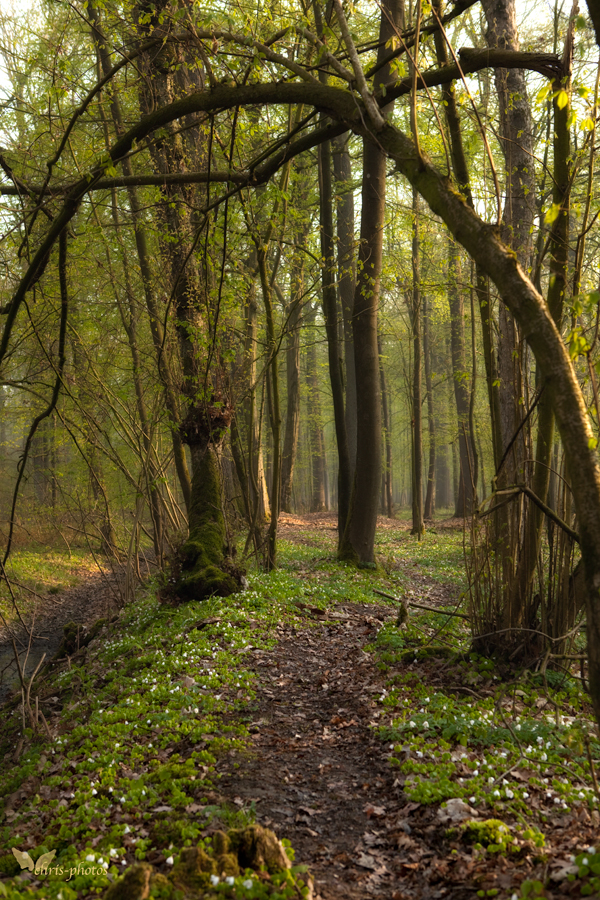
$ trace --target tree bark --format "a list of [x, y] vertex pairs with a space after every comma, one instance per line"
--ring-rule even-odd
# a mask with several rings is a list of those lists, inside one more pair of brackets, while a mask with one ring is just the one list
[[[500, 136], [505, 162], [505, 202], [502, 221], [502, 236], [507, 245], [513, 248], [522, 266], [528, 269], [532, 249], [531, 234], [536, 208], [535, 162], [533, 142], [533, 127], [525, 77], [523, 69], [495, 69], [496, 86], [499, 102]], [[503, 457], [516, 432], [521, 428], [518, 438], [513, 442], [509, 456], [504, 462], [498, 486], [514, 483], [525, 478], [524, 461], [527, 456], [526, 430], [521, 427], [525, 415], [522, 378], [524, 347], [513, 318], [509, 314], [503, 297], [499, 312], [498, 343], [498, 365], [501, 450]], [[518, 52], [519, 47], [514, 0], [482, 0], [487, 26], [486, 37], [489, 47]]]
[[[326, 484], [326, 459], [321, 410], [320, 389], [318, 374], [316, 331], [309, 338], [306, 354], [309, 412], [309, 433], [312, 477], [310, 512], [321, 512], [327, 510]], [[308, 303], [307, 309], [307, 325], [315, 328], [316, 309]]]
[[378, 343], [380, 366], [380, 381], [384, 443], [384, 459], [382, 475], [381, 508], [383, 513], [389, 518], [393, 518], [392, 470], [392, 432], [391, 419], [390, 396], [386, 377], [381, 336], [379, 336]]
[[[503, 447], [500, 423], [501, 419], [498, 366], [494, 351], [494, 322], [488, 278], [482, 266], [476, 266], [475, 288], [480, 314], [483, 351], [486, 375], [495, 465], [499, 466], [503, 453]], [[470, 207], [474, 208], [470, 179], [464, 147], [454, 84], [449, 82], [442, 88], [442, 95], [446, 125], [448, 130], [452, 168], [458, 187]], [[448, 53], [444, 37], [437, 31], [434, 38], [438, 63], [441, 68], [447, 68], [449, 64]], [[441, 0], [435, 0], [435, 6], [439, 16], [441, 13]]]
[[413, 358], [411, 418], [412, 434], [412, 525], [411, 534], [416, 534], [420, 539], [425, 530], [423, 518], [423, 488], [422, 465], [423, 457], [422, 434], [422, 391], [421, 370], [422, 360], [421, 337], [421, 288], [420, 265], [419, 196], [416, 190], [413, 190], [412, 213], [412, 293], [410, 301], [410, 313], [412, 333]]
[[470, 431], [470, 395], [465, 346], [464, 323], [464, 299], [459, 285], [460, 279], [460, 257], [455, 242], [450, 239], [448, 249], [448, 295], [451, 321], [450, 325], [453, 381], [458, 425], [459, 465], [458, 492], [454, 516], [465, 517], [472, 513], [474, 499], [474, 480], [473, 463], [471, 451], [472, 443]]
[[278, 360], [278, 344], [276, 340], [271, 285], [267, 272], [265, 250], [263, 246], [258, 246], [257, 252], [259, 271], [266, 316], [266, 325], [268, 360], [266, 374], [270, 388], [271, 422], [273, 445], [273, 453], [271, 491], [271, 517], [268, 530], [267, 545], [266, 567], [269, 572], [276, 567], [277, 557], [277, 530], [280, 501], [280, 471], [281, 458], [280, 435], [281, 423], [279, 385]]
[[302, 298], [304, 289], [303, 268], [303, 254], [297, 250], [293, 257], [290, 275], [290, 299], [287, 310], [286, 383], [287, 402], [282, 461], [281, 492], [281, 510], [292, 513], [292, 491], [299, 436], [300, 410], [300, 325], [302, 309]]
[[[168, 348], [165, 343], [162, 321], [154, 288], [155, 278], [152, 268], [151, 259], [144, 219], [137, 189], [134, 185], [129, 185], [127, 191], [134, 228], [135, 241], [151, 333], [155, 350], [159, 375], [163, 385], [166, 406], [171, 418], [171, 436], [175, 466], [186, 509], [188, 509], [191, 497], [191, 481], [184, 448], [179, 432], [180, 410], [175, 388]], [[113, 66], [106, 39], [101, 30], [100, 16], [94, 4], [90, 4], [89, 13], [92, 24], [92, 36], [96, 46], [103, 76], [107, 76]], [[115, 87], [111, 85], [110, 109], [117, 136], [122, 137], [124, 128], [120, 101]], [[130, 159], [126, 155], [120, 162], [125, 177], [130, 177], [133, 172]]]
[[[368, 139], [363, 145], [363, 170], [361, 226], [358, 273], [353, 309], [353, 329], [357, 408], [357, 449], [354, 482], [347, 527], [340, 546], [339, 557], [370, 567], [375, 566], [374, 545], [379, 499], [381, 472], [381, 406], [379, 376], [379, 357], [377, 344], [379, 292], [381, 274], [385, 209], [386, 154], [384, 148]], [[386, 42], [395, 35], [394, 23], [399, 20], [400, 11], [397, 0], [387, 0], [382, 5], [379, 41], [378, 61], [383, 61], [387, 52], [385, 48]], [[389, 74], [387, 66], [381, 69], [375, 80], [375, 88], [385, 82]], [[389, 104], [384, 111], [391, 109]]]
[[[549, 244], [550, 272], [547, 302], [550, 313], [559, 330], [562, 326], [564, 300], [566, 295], [569, 257], [569, 226], [570, 212], [571, 156], [569, 124], [570, 101], [560, 108], [557, 100], [561, 91], [570, 92], [570, 79], [567, 75], [568, 81], [558, 80], [554, 83], [553, 114], [553, 135], [554, 156], [552, 201], [558, 211], [551, 227]], [[537, 505], [530, 502], [527, 506], [523, 544], [512, 597], [506, 618], [512, 626], [522, 621], [523, 601], [528, 595], [538, 562], [543, 532], [544, 514]], [[547, 502], [549, 484], [551, 455], [554, 442], [554, 416], [551, 399], [539, 372], [536, 372], [536, 387], [541, 393], [538, 405], [538, 423], [533, 474], [531, 485], [533, 492], [543, 503]], [[569, 52], [565, 47], [565, 58]]]
[[434, 404], [431, 361], [432, 357], [430, 338], [430, 319], [428, 305], [425, 297], [423, 297], [423, 351], [426, 391], [428, 423], [429, 451], [429, 460], [427, 478], [427, 486], [424, 511], [424, 520], [433, 520], [435, 511], [436, 465], [436, 437]]
[[351, 470], [346, 431], [342, 369], [343, 362], [341, 348], [338, 342], [338, 310], [334, 271], [335, 263], [334, 246], [332, 184], [331, 173], [331, 144], [327, 141], [320, 146], [319, 162], [320, 212], [320, 224], [322, 268], [322, 285], [323, 307], [328, 349], [329, 377], [331, 385], [338, 456], [338, 543], [341, 543], [348, 518], [351, 484]]
[[[212, 365], [213, 349], [217, 344], [216, 331], [218, 317], [212, 308], [210, 260], [205, 243], [204, 253], [196, 252], [198, 223], [194, 211], [197, 205], [196, 189], [193, 185], [165, 183], [159, 210], [168, 239], [161, 239], [161, 251], [169, 277], [182, 374], [181, 390], [187, 412], [180, 426], [180, 434], [190, 447], [192, 474], [188, 540], [182, 549], [182, 574], [177, 589], [189, 596], [192, 583], [198, 600], [213, 593], [226, 595], [239, 588], [241, 573], [231, 574], [234, 570], [227, 558], [224, 540], [218, 548], [215, 535], [220, 531], [221, 502], [221, 467], [217, 464], [222, 444], [233, 414], [226, 392], [224, 374]], [[141, 80], [139, 97], [141, 109], [147, 114], [204, 88], [204, 71], [196, 66], [188, 66], [187, 47], [165, 42], [152, 56], [145, 54], [140, 57]], [[182, 173], [207, 166], [210, 152], [206, 131], [197, 115], [191, 114], [184, 119], [185, 127], [176, 134], [173, 122], [164, 127], [171, 140], [151, 140], [149, 149], [157, 174]], [[157, 6], [149, 6], [146, 0], [140, 0], [137, 10], [140, 30], [168, 34], [171, 16], [167, 14], [169, 0], [162, 0]], [[205, 500], [209, 505], [205, 511], [200, 506]]]
[[354, 196], [351, 183], [352, 174], [350, 157], [348, 149], [349, 132], [335, 139], [333, 146], [334, 182], [336, 192], [337, 244], [338, 248], [337, 259], [339, 300], [342, 312], [344, 337], [345, 387], [345, 416], [351, 480], [353, 480], [356, 464], [357, 420], [355, 359], [354, 354], [353, 325], [354, 299], [356, 284], [356, 272], [354, 246]]

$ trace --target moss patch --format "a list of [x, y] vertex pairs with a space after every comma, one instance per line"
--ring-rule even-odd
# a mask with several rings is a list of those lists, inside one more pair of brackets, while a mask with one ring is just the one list
[[162, 592], [163, 599], [177, 598], [183, 601], [203, 600], [211, 596], [229, 596], [240, 589], [243, 572], [236, 567], [225, 551], [226, 532], [221, 506], [221, 492], [219, 460], [215, 449], [211, 445], [205, 448], [194, 446], [192, 450], [193, 469], [192, 493], [189, 514], [189, 537], [182, 547], [173, 570], [173, 577], [168, 589]]

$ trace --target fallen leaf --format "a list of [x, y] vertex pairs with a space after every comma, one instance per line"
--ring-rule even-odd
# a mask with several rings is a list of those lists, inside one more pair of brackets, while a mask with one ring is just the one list
[[452, 798], [447, 801], [444, 807], [438, 809], [437, 814], [442, 823], [451, 822], [460, 822], [475, 817], [479, 815], [477, 811], [471, 807], [460, 798]]
[[356, 864], [361, 867], [371, 870], [375, 870], [379, 867], [374, 857], [368, 854], [362, 853], [356, 860]]
[[202, 805], [194, 802], [185, 807], [186, 813], [191, 814], [203, 811], [205, 807]]
[[367, 803], [363, 808], [368, 818], [380, 818], [385, 816], [386, 814], [385, 808]]

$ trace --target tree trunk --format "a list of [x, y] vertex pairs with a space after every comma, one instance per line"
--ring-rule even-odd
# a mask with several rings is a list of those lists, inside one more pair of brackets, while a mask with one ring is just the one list
[[[233, 568], [227, 559], [224, 540], [219, 548], [211, 536], [221, 530], [215, 518], [217, 505], [221, 516], [221, 471], [217, 459], [233, 413], [226, 393], [224, 373], [211, 365], [217, 340], [214, 331], [218, 317], [212, 306], [210, 260], [205, 242], [203, 255], [196, 252], [198, 223], [194, 211], [198, 201], [195, 185], [166, 183], [162, 188], [163, 197], [159, 209], [166, 238], [161, 238], [161, 250], [170, 285], [182, 373], [181, 391], [188, 410], [179, 430], [191, 449], [192, 479], [189, 518], [190, 537], [182, 549], [182, 574], [177, 590], [189, 597], [192, 583], [197, 598], [202, 599], [212, 593], [226, 595], [239, 588], [239, 573], [232, 577]], [[157, 52], [140, 56], [140, 68], [145, 77], [140, 82], [140, 106], [146, 114], [204, 88], [204, 72], [197, 66], [189, 66], [185, 46], [165, 42]], [[171, 140], [150, 141], [149, 148], [156, 172], [162, 175], [206, 167], [209, 153], [207, 135], [200, 116], [189, 115], [182, 130], [172, 122], [165, 127]], [[169, 29], [168, 0], [151, 7], [146, 0], [139, 0], [139, 31], [156, 34]], [[204, 500], [211, 506], [205, 512], [200, 507]], [[205, 529], [205, 520], [212, 524]]]
[[280, 502], [280, 468], [281, 458], [280, 435], [281, 424], [278, 365], [278, 344], [276, 340], [271, 285], [267, 272], [265, 251], [262, 245], [257, 250], [258, 264], [266, 316], [266, 328], [268, 359], [266, 373], [267, 383], [270, 387], [270, 416], [273, 444], [271, 493], [271, 513], [267, 541], [266, 567], [269, 572], [276, 567], [277, 555], [277, 530]]
[[[480, 313], [483, 353], [485, 365], [495, 464], [499, 465], [503, 455], [503, 445], [500, 425], [501, 419], [498, 366], [494, 351], [494, 322], [488, 278], [483, 267], [477, 264], [476, 268], [475, 289]], [[474, 207], [469, 174], [462, 136], [461, 127], [454, 85], [450, 83], [442, 87], [442, 96], [445, 116], [450, 142], [450, 150], [453, 173], [459, 188], [469, 206]], [[449, 60], [445, 39], [440, 32], [436, 32], [434, 39], [439, 66], [448, 66]], [[441, 14], [441, 0], [435, 0], [435, 5], [438, 15]]]
[[351, 471], [347, 440], [344, 407], [344, 394], [342, 374], [342, 349], [338, 342], [338, 310], [334, 270], [335, 263], [334, 254], [333, 210], [331, 170], [331, 144], [326, 140], [319, 148], [320, 223], [321, 245], [323, 307], [328, 349], [329, 372], [332, 394], [338, 458], [338, 544], [341, 544], [348, 517], [351, 483]]
[[450, 324], [453, 380], [458, 426], [459, 465], [458, 494], [456, 502], [455, 517], [465, 517], [472, 513], [474, 499], [474, 482], [473, 463], [471, 453], [472, 442], [470, 432], [470, 396], [465, 347], [464, 324], [464, 304], [462, 292], [459, 287], [460, 280], [460, 257], [455, 242], [450, 239], [448, 248], [449, 252], [448, 265], [448, 296], [451, 320]]
[[252, 528], [260, 528], [270, 517], [270, 504], [264, 469], [261, 435], [262, 431], [262, 416], [257, 409], [257, 353], [258, 309], [253, 281], [247, 294], [245, 350], [248, 373], [248, 396], [247, 413], [245, 421], [247, 446], [249, 496], [252, 508]]
[[436, 481], [435, 488], [436, 501], [439, 508], [445, 509], [450, 507], [451, 504], [450, 477], [448, 461], [448, 444], [443, 444], [437, 447], [435, 477]]
[[389, 518], [393, 518], [392, 475], [392, 438], [390, 396], [388, 388], [383, 357], [381, 335], [378, 340], [380, 367], [380, 379], [384, 444], [385, 455], [382, 474], [381, 508], [383, 513]]
[[[381, 406], [379, 376], [379, 357], [377, 343], [378, 330], [377, 326], [385, 214], [386, 154], [384, 148], [368, 140], [363, 145], [363, 170], [361, 226], [358, 275], [354, 302], [353, 329], [357, 406], [357, 449], [355, 475], [348, 522], [340, 548], [340, 557], [368, 567], [375, 566], [374, 545], [379, 499], [381, 472]], [[385, 45], [395, 34], [394, 23], [399, 20], [400, 12], [396, 0], [387, 0], [382, 5], [378, 57], [378, 62], [382, 62], [388, 52]], [[387, 80], [390, 71], [385, 65], [375, 78], [375, 89]], [[383, 111], [391, 109], [389, 104]]]
[[429, 444], [429, 460], [424, 515], [424, 520], [433, 520], [435, 511], [436, 465], [436, 438], [434, 405], [431, 362], [432, 356], [430, 341], [430, 326], [428, 305], [425, 296], [423, 302], [423, 351], [426, 388]]
[[[554, 82], [553, 114], [554, 124], [553, 135], [554, 155], [552, 204], [559, 210], [551, 228], [549, 245], [550, 265], [550, 275], [547, 300], [549, 310], [559, 330], [562, 326], [564, 300], [566, 296], [569, 254], [570, 183], [571, 177], [569, 117], [570, 113], [570, 102], [560, 108], [558, 102], [560, 91], [570, 92], [570, 80], [558, 80]], [[527, 506], [523, 544], [513, 592], [505, 620], [513, 627], [522, 620], [523, 602], [528, 595], [538, 562], [543, 532], [544, 514], [538, 506], [531, 502]], [[550, 397], [540, 373], [536, 371], [536, 387], [541, 393], [538, 405], [538, 424], [533, 475], [531, 486], [534, 493], [543, 503], [547, 503], [549, 483], [551, 455], [554, 442], [554, 415]]]
[[[321, 512], [327, 510], [326, 486], [325, 479], [326, 465], [325, 446], [322, 421], [319, 378], [318, 377], [316, 333], [310, 336], [306, 354], [309, 414], [309, 433], [312, 474], [312, 482], [310, 508], [310, 512]], [[308, 303], [307, 310], [307, 325], [315, 327], [316, 309]]]
[[295, 254], [290, 275], [291, 287], [290, 303], [287, 309], [286, 385], [287, 401], [282, 460], [281, 510], [292, 513], [292, 491], [298, 444], [300, 416], [300, 327], [303, 289], [302, 264], [300, 256]]
[[425, 530], [423, 518], [423, 480], [422, 465], [423, 457], [422, 434], [422, 395], [421, 370], [422, 360], [421, 337], [421, 290], [420, 267], [419, 199], [417, 191], [413, 189], [412, 218], [412, 295], [410, 301], [410, 315], [412, 332], [413, 354], [412, 397], [411, 409], [412, 441], [411, 467], [412, 471], [412, 525], [411, 534], [416, 534], [420, 540]]
[[[527, 269], [530, 263], [532, 226], [535, 214], [535, 161], [533, 141], [533, 127], [524, 71], [520, 69], [496, 69], [495, 73], [496, 87], [499, 101], [500, 136], [505, 162], [505, 201], [502, 224], [502, 237], [506, 244], [514, 249], [522, 266]], [[522, 375], [523, 362], [522, 357], [523, 345], [513, 318], [509, 315], [503, 297], [499, 312], [498, 347], [498, 368], [500, 407], [500, 427], [503, 456], [523, 420], [524, 414]], [[486, 39], [490, 47], [511, 50], [519, 50], [514, 0], [482, 0], [487, 26]], [[510, 453], [503, 466], [501, 483], [511, 484], [524, 478], [524, 460], [527, 456], [526, 433], [522, 428], [519, 437], [513, 444]]]
[[[191, 495], [191, 481], [184, 448], [179, 432], [180, 413], [169, 356], [162, 325], [163, 318], [158, 309], [158, 303], [154, 288], [155, 279], [151, 263], [142, 207], [139, 201], [137, 187], [129, 186], [127, 191], [134, 228], [136, 247], [151, 333], [157, 359], [158, 371], [164, 388], [165, 402], [171, 418], [171, 432], [174, 461], [186, 509], [189, 507]], [[94, 4], [90, 4], [89, 13], [92, 24], [92, 35], [97, 49], [101, 70], [104, 77], [112, 70], [112, 63], [106, 39], [102, 33], [100, 16]], [[117, 135], [121, 136], [124, 130], [121, 107], [114, 83], [111, 87], [111, 114]], [[120, 163], [125, 176], [132, 176], [133, 170], [129, 157], [125, 156]]]
[[179, 598], [183, 600], [202, 600], [214, 595], [227, 596], [239, 589], [239, 581], [234, 575], [223, 570], [223, 561], [226, 532], [222, 508], [220, 456], [220, 445], [213, 436], [212, 440], [191, 445], [191, 453], [193, 477], [191, 502], [189, 514], [189, 536], [182, 550], [182, 572], [175, 589]]
[[343, 319], [345, 376], [345, 409], [346, 431], [351, 472], [350, 476], [353, 480], [356, 464], [357, 420], [355, 360], [354, 355], [353, 324], [354, 299], [356, 283], [356, 272], [354, 248], [354, 196], [351, 183], [352, 173], [348, 145], [349, 133], [337, 137], [333, 144], [334, 179], [337, 203], [337, 233], [338, 253], [337, 258], [339, 298]]

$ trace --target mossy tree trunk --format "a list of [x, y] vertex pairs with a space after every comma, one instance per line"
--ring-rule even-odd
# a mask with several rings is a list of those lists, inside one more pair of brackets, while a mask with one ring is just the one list
[[226, 531], [222, 507], [221, 486], [220, 441], [207, 441], [190, 445], [193, 474], [189, 512], [189, 536], [181, 551], [182, 570], [175, 591], [181, 600], [203, 600], [213, 595], [228, 596], [239, 589], [240, 577], [225, 557]]
[[[211, 362], [214, 350], [208, 348], [217, 343], [213, 329], [218, 318], [212, 289], [213, 277], [209, 240], [203, 241], [204, 252], [197, 252], [198, 220], [194, 210], [207, 199], [194, 184], [182, 184], [162, 186], [162, 201], [157, 205], [163, 229], [159, 233], [159, 244], [170, 287], [169, 303], [173, 304], [180, 363], [181, 405], [188, 412], [178, 428], [182, 441], [190, 446], [192, 475], [188, 514], [189, 536], [181, 551], [181, 574], [173, 590], [180, 599], [201, 600], [214, 594], [226, 597], [239, 588], [241, 576], [227, 557], [222, 500], [220, 450], [230, 425], [233, 411], [226, 397], [225, 381], [219, 363]], [[143, 54], [140, 61], [142, 72], [148, 76], [140, 82], [140, 107], [146, 113], [179, 100], [189, 92], [205, 90], [205, 72], [192, 61], [187, 50], [165, 42], [157, 55]], [[149, 149], [156, 173], [166, 176], [175, 172], [183, 174], [206, 167], [210, 158], [209, 139], [200, 115], [189, 115], [181, 132], [173, 122], [166, 127], [172, 140], [151, 142]], [[162, 17], [170, 8], [169, 0], [161, 0], [155, 7], [141, 0], [137, 8], [140, 31], [157, 34], [162, 28], [167, 34], [169, 16]]]

